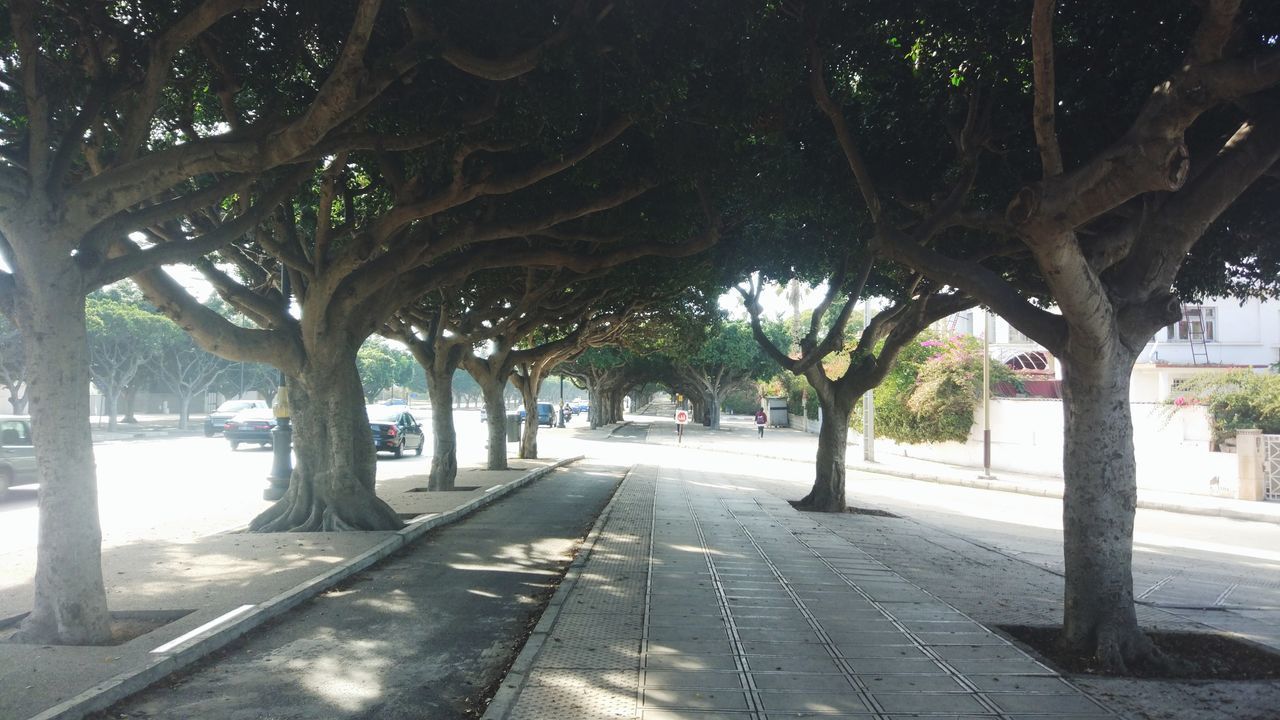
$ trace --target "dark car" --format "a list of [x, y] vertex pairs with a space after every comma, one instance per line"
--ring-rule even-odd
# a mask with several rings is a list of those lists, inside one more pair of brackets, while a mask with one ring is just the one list
[[262, 409], [267, 409], [267, 403], [262, 400], [252, 400], [239, 399], [225, 401], [215, 410], [207, 415], [204, 422], [204, 435], [211, 438], [216, 434], [222, 432], [226, 423], [239, 413], [245, 410], [257, 408]]
[[[549, 402], [537, 402], [537, 425], [545, 425], [549, 427], [554, 427], [555, 423], [555, 409], [553, 404]], [[518, 412], [521, 421], [525, 421], [526, 415], [524, 408], [520, 408]]]
[[236, 450], [241, 443], [255, 443], [261, 446], [265, 446], [272, 443], [271, 431], [275, 429], [277, 421], [270, 409], [262, 408], [252, 408], [238, 413], [224, 425], [224, 435], [229, 442], [232, 450]]
[[37, 482], [36, 464], [32, 440], [30, 418], [26, 416], [0, 416], [0, 499], [4, 498], [10, 486], [30, 484]]
[[372, 405], [366, 407], [372, 432], [375, 451], [390, 451], [397, 458], [401, 457], [404, 451], [413, 450], [417, 456], [422, 454], [425, 438], [421, 427], [409, 412], [394, 406]]

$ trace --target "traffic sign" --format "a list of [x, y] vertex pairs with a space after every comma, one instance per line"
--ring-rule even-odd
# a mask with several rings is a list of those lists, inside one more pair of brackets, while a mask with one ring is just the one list
[[676, 423], [681, 425], [689, 423], [689, 413], [685, 410], [681, 409], [676, 412], [675, 419]]

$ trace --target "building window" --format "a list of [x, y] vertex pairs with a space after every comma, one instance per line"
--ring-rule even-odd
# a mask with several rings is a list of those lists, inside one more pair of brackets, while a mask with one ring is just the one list
[[1033, 344], [1033, 341], [1026, 335], [1011, 325], [1008, 326], [1009, 340], [1010, 343], [1019, 344]]
[[1190, 340], [1210, 342], [1215, 340], [1215, 307], [1188, 305], [1183, 307], [1183, 317], [1179, 322], [1166, 328], [1166, 339], [1185, 341]]

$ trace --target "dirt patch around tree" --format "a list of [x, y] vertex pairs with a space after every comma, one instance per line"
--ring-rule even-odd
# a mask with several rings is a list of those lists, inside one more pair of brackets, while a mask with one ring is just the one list
[[[1203, 633], [1147, 631], [1148, 635], [1157, 647], [1172, 661], [1165, 667], [1134, 668], [1126, 677], [1150, 679], [1198, 680], [1280, 680], [1280, 655], [1253, 643], [1220, 633]], [[1064, 652], [1059, 644], [1062, 626], [1001, 625], [1000, 630], [1027, 646], [1061, 673], [1081, 675], [1105, 675], [1092, 658]]]
[[[192, 612], [191, 610], [163, 610], [159, 611], [115, 611], [110, 613], [110, 623], [111, 639], [102, 645], [109, 646], [121, 645], [142, 636], [179, 619]], [[0, 643], [17, 644], [30, 644], [16, 638], [21, 623], [27, 613], [0, 620]]]

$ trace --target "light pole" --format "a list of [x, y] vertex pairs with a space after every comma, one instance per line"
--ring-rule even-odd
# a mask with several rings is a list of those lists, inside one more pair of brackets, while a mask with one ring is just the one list
[[565, 423], [564, 412], [565, 408], [564, 393], [564, 377], [562, 374], [559, 379], [560, 401], [557, 411], [558, 418], [557, 423], [557, 428], [565, 428]]
[[[276, 427], [272, 431], [273, 462], [271, 472], [268, 478], [269, 485], [263, 492], [263, 500], [276, 501], [283, 497], [289, 486], [292, 473], [290, 408], [285, 374], [281, 371], [279, 379], [279, 387], [271, 410], [277, 421]], [[281, 263], [281, 286], [284, 312], [288, 314], [290, 303], [290, 283], [287, 268]]]
[[983, 379], [982, 384], [983, 396], [983, 452], [984, 478], [990, 478], [991, 454], [990, 405], [990, 371], [989, 338], [991, 327], [989, 311], [984, 311], [983, 356]]
[[[864, 396], [864, 414], [863, 418], [864, 432], [864, 460], [868, 462], [875, 462], [875, 451], [874, 440], [875, 436], [874, 425], [875, 414], [874, 407], [874, 390], [869, 388]], [[864, 328], [870, 325], [870, 310], [869, 299], [864, 304]]]

